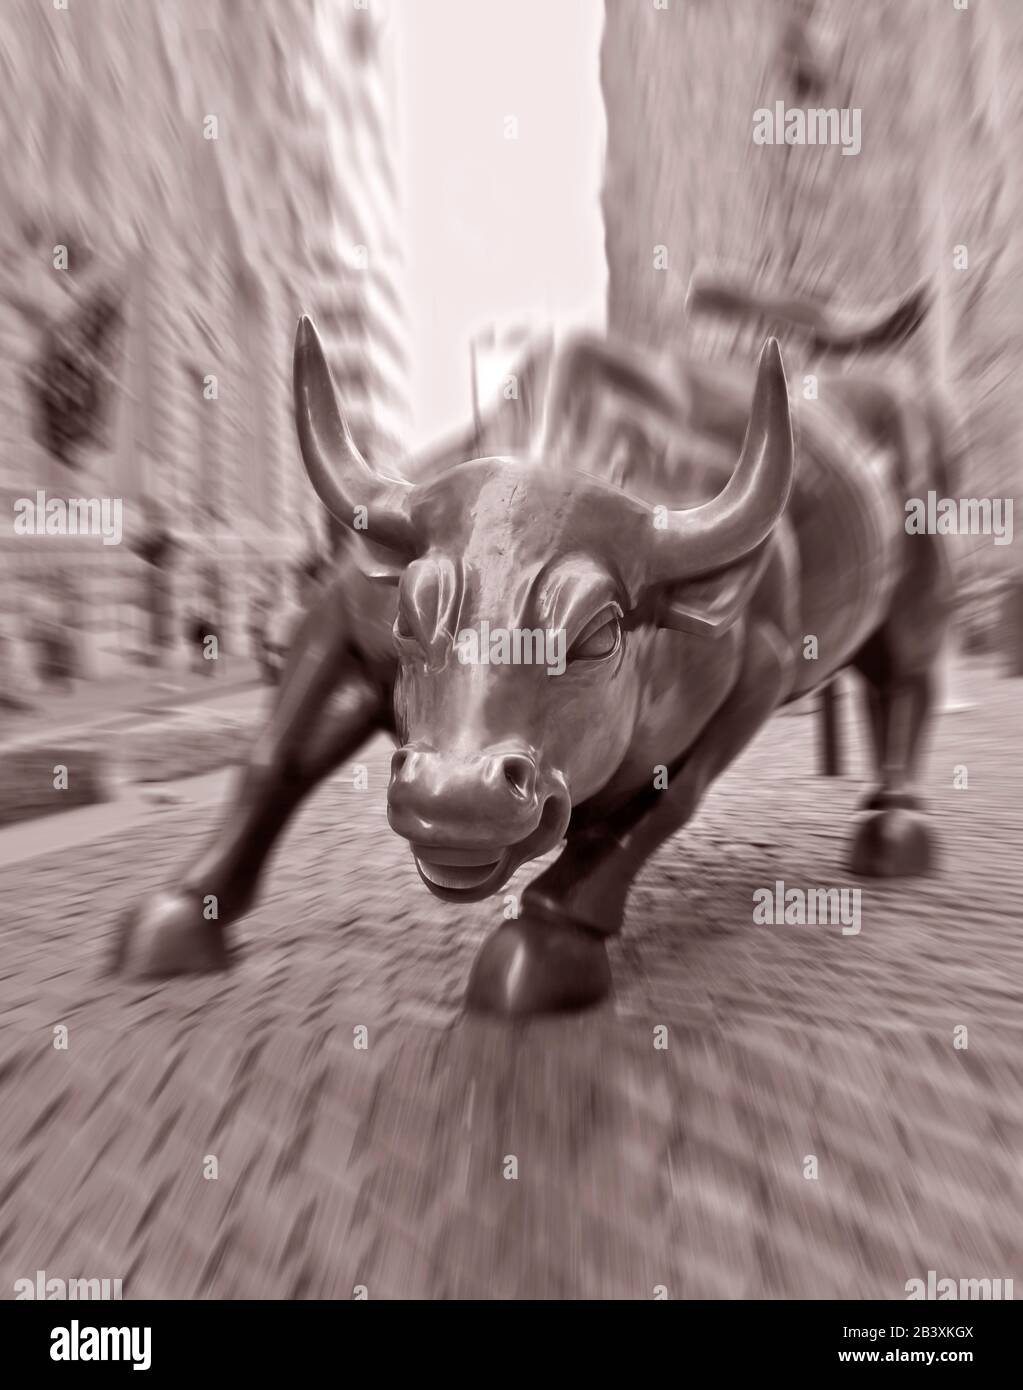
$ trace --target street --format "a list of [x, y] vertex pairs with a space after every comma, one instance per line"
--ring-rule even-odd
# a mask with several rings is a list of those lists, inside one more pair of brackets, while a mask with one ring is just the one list
[[[208, 840], [222, 814], [209, 787], [165, 805], [156, 800], [83, 841], [70, 824], [88, 810], [48, 818], [53, 845], [25, 858], [0, 834], [2, 965], [6, 1007], [0, 1035], [0, 1296], [11, 1297], [17, 1278], [121, 1278], [126, 1298], [536, 1298], [904, 1298], [908, 1279], [1023, 1276], [1023, 953], [1017, 905], [1023, 892], [1023, 767], [1018, 756], [1019, 684], [977, 668], [956, 677], [972, 708], [938, 717], [923, 789], [941, 847], [941, 872], [905, 883], [862, 880], [862, 929], [753, 924], [753, 891], [784, 883], [843, 887], [852, 812], [867, 786], [865, 750], [851, 739], [846, 778], [814, 775], [816, 720], [794, 712], [778, 716], [708, 796], [695, 821], [652, 859], [631, 899], [627, 930], [612, 950], [616, 1000], [591, 1014], [513, 1026], [463, 1018], [459, 1001], [476, 949], [501, 920], [504, 896], [458, 910], [430, 897], [384, 813], [390, 749], [381, 740], [364, 751], [369, 789], [357, 790], [348, 768], [304, 806], [272, 861], [260, 906], [235, 929], [244, 954], [231, 975], [137, 987], [102, 973], [117, 916], [144, 892], [170, 879]], [[968, 788], [954, 787], [954, 768], [966, 766]]]

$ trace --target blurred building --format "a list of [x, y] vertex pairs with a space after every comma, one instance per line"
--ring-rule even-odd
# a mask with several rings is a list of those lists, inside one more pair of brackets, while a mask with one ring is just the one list
[[[602, 55], [602, 82], [608, 118], [608, 149], [603, 197], [609, 265], [609, 321], [615, 329], [659, 347], [692, 339], [700, 351], [753, 352], [764, 325], [721, 333], [714, 324], [687, 323], [683, 305], [690, 276], [697, 266], [725, 267], [753, 284], [788, 283], [870, 306], [916, 283], [926, 250], [922, 226], [933, 169], [929, 165], [933, 98], [923, 89], [907, 102], [899, 81], [914, 78], [925, 88], [925, 73], [904, 72], [913, 45], [918, 43], [924, 0], [910, 0], [895, 13], [872, 0], [854, 8], [835, 0], [783, 0], [767, 8], [755, 0], [731, 0], [723, 6], [644, 6], [642, 14], [608, 3]], [[780, 101], [790, 108], [858, 106], [863, 114], [862, 149], [852, 158], [835, 146], [755, 145], [753, 113]]]
[[[607, 151], [602, 199], [609, 273], [609, 329], [650, 347], [752, 359], [768, 331], [781, 331], [790, 372], [806, 357], [806, 340], [776, 324], [687, 321], [684, 298], [694, 269], [723, 270], [754, 286], [783, 286], [865, 309], [890, 302], [927, 275], [935, 291], [935, 308], [924, 331], [881, 363], [879, 370], [919, 375], [945, 386], [963, 419], [971, 491], [979, 495], [1020, 496], [1023, 350], [1010, 325], [1023, 313], [1023, 244], [1017, 234], [1021, 196], [1012, 136], [1023, 127], [1023, 85], [1017, 79], [1023, 46], [1023, 7], [1011, 0], [960, 9], [913, 0], [894, 6], [875, 0], [852, 6], [841, 0], [728, 0], [727, 4], [607, 5], [600, 75], [607, 114]], [[784, 108], [860, 111], [862, 144], [853, 156], [834, 146], [760, 145], [753, 142], [754, 112]], [[979, 562], [998, 571], [1011, 561], [984, 538], [975, 547]]]
[[[0, 179], [0, 489], [5, 517], [0, 544], [6, 607], [29, 615], [40, 588], [58, 590], [92, 675], [153, 655], [153, 636], [180, 643], [187, 616], [197, 613], [217, 632], [226, 651], [244, 648], [248, 609], [258, 588], [279, 588], [297, 563], [326, 540], [322, 512], [302, 470], [292, 422], [291, 356], [297, 316], [308, 311], [318, 323], [358, 441], [370, 458], [399, 454], [406, 429], [397, 188], [392, 164], [393, 76], [390, 27], [380, 0], [278, 0], [266, 6], [222, 0], [177, 0], [172, 6], [108, 0], [101, 6], [10, 0], [0, 17], [0, 118], [7, 137]], [[114, 546], [90, 537], [15, 536], [9, 521], [15, 501], [39, 490], [51, 496], [123, 499], [123, 542]], [[40, 392], [74, 403], [89, 428], [47, 431]]]

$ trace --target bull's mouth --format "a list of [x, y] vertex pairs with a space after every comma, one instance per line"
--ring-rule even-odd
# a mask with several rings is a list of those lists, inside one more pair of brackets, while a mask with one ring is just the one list
[[[524, 863], [553, 849], [564, 838], [571, 813], [571, 800], [563, 780], [559, 780], [545, 797], [539, 819], [530, 832], [521, 838], [510, 842], [482, 845], [471, 843], [471, 830], [477, 827], [459, 826], [459, 830], [465, 831], [469, 844], [454, 844], [456, 831], [447, 842], [407, 835], [419, 875], [426, 886], [435, 896], [453, 903], [479, 901], [497, 892]], [[394, 820], [389, 806], [389, 818], [397, 830]]]
[[430, 888], [443, 894], [456, 896], [489, 894], [507, 876], [512, 850], [470, 850], [413, 844], [412, 848], [419, 873]]

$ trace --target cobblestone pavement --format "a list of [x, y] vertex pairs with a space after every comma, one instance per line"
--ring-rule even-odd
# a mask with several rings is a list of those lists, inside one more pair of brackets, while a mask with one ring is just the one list
[[[501, 899], [457, 911], [431, 899], [385, 819], [386, 748], [367, 749], [368, 792], [339, 777], [307, 803], [275, 859], [262, 903], [239, 928], [245, 956], [231, 976], [142, 988], [101, 975], [117, 913], [201, 848], [219, 817], [214, 804], [156, 805], [126, 831], [17, 864], [3, 873], [0, 1068], [0, 1296], [21, 1276], [121, 1277], [129, 1297], [347, 1297], [364, 1284], [370, 1297], [581, 1298], [719, 1297], [902, 1298], [909, 1277], [1012, 1277], [1023, 1290], [1023, 953], [1019, 925], [1023, 765], [1018, 754], [1019, 683], [969, 672], [958, 683], [978, 704], [940, 719], [925, 782], [944, 861], [934, 878], [897, 884], [863, 881], [862, 931], [752, 925], [752, 890], [775, 883], [840, 887], [851, 812], [863, 789], [865, 762], [857, 746], [849, 778], [813, 776], [814, 720], [780, 716], [712, 792], [693, 825], [666, 845], [646, 870], [615, 953], [616, 1002], [587, 1016], [510, 1027], [462, 1018], [459, 1000], [475, 950], [500, 919]], [[953, 789], [954, 766], [967, 766], [969, 790]], [[58, 1024], [69, 1028], [67, 1051], [52, 1046]], [[217, 1157], [219, 1178], [203, 1179], [205, 1156]], [[667, 1050], [654, 1049], [656, 1026], [667, 1026]], [[952, 1046], [959, 1025], [968, 1028], [968, 1049]], [[820, 1176], [804, 1178], [804, 1158], [813, 1154]], [[507, 1155], [518, 1158], [518, 1179], [505, 1178]], [[358, 1026], [368, 1029], [368, 1049], [354, 1047]]]

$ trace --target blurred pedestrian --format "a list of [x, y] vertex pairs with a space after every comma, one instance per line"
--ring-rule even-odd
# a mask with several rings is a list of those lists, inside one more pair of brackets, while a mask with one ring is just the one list
[[[219, 655], [214, 625], [208, 618], [202, 616], [203, 609], [196, 605], [186, 622], [186, 638], [192, 654], [192, 669], [208, 676], [212, 674], [215, 662]], [[214, 645], [209, 645], [211, 638]]]
[[25, 698], [35, 683], [22, 659], [22, 641], [17, 619], [14, 613], [0, 607], [0, 709], [19, 711], [31, 708], [31, 702]]
[[158, 664], [163, 662], [167, 652], [172, 646], [173, 610], [172, 573], [180, 547], [169, 526], [166, 507], [155, 497], [147, 493], [141, 500], [141, 523], [137, 534], [129, 534], [128, 545], [146, 564], [146, 610], [148, 617], [147, 643], [150, 657]]
[[37, 671], [44, 687], [54, 687], [73, 694], [75, 669], [74, 649], [60, 597], [49, 588], [43, 587], [34, 606], [32, 622], [37, 648]]
[[220, 580], [216, 565], [213, 559], [196, 556], [195, 564], [194, 587], [185, 608], [187, 614], [185, 633], [191, 656], [193, 670], [200, 670], [206, 676], [211, 676], [220, 657], [220, 619], [222, 612]]
[[249, 628], [250, 652], [259, 665], [264, 682], [268, 684], [276, 684], [277, 664], [268, 646], [268, 633], [272, 604], [269, 590], [262, 590], [255, 593], [252, 597], [249, 608]]
[[265, 654], [265, 670], [268, 679], [275, 683], [279, 681], [296, 631], [304, 616], [305, 611], [295, 592], [295, 581], [285, 578], [280, 599], [270, 612], [266, 626]]

